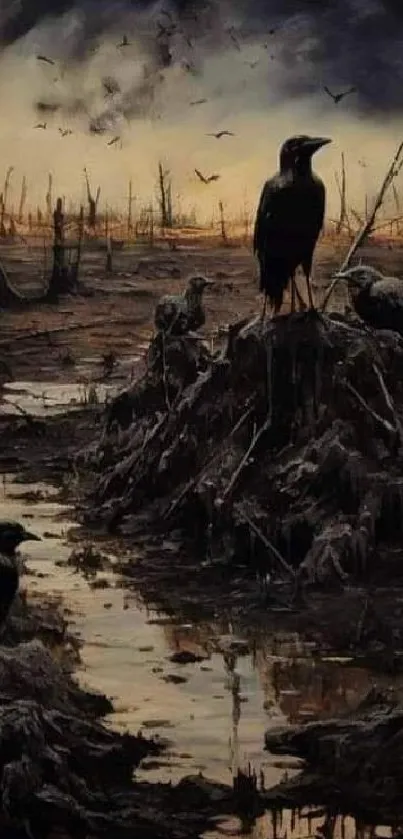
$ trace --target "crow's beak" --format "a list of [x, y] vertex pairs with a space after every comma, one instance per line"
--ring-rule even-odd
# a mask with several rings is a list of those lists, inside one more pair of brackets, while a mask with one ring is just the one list
[[313, 154], [321, 148], [326, 145], [332, 142], [332, 140], [328, 138], [323, 138], [318, 137], [312, 138], [307, 139], [304, 143], [304, 148]]
[[23, 541], [41, 541], [42, 539], [38, 536], [30, 532], [25, 530], [23, 534]]

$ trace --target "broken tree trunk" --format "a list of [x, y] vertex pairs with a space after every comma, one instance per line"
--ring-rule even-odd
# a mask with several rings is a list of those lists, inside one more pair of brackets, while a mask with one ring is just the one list
[[14, 167], [9, 167], [6, 173], [3, 189], [1, 196], [0, 209], [0, 236], [3, 238], [7, 236], [7, 232], [5, 226], [5, 220], [7, 209], [7, 203], [8, 195], [10, 184], [12, 174], [14, 170]]
[[88, 220], [87, 218], [88, 227], [92, 230], [96, 229], [97, 221], [97, 213], [101, 190], [98, 186], [95, 198], [93, 197], [90, 185], [87, 169], [85, 167], [84, 172], [85, 176], [87, 193], [88, 208]]

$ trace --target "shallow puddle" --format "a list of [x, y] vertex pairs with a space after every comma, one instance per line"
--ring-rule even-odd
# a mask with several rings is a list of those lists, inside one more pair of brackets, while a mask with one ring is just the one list
[[[78, 677], [84, 685], [101, 690], [113, 699], [116, 711], [110, 716], [110, 724], [136, 732], [140, 729], [169, 741], [168, 752], [158, 761], [145, 761], [138, 775], [147, 780], [177, 780], [185, 775], [202, 771], [207, 777], [229, 783], [233, 770], [250, 762], [258, 774], [263, 770], [267, 788], [296, 771], [296, 760], [272, 756], [263, 750], [265, 729], [281, 724], [331, 716], [355, 707], [373, 685], [382, 686], [386, 681], [337, 657], [320, 658], [314, 648], [302, 644], [297, 635], [277, 634], [255, 640], [252, 651], [228, 618], [218, 615], [213, 623], [178, 623], [148, 608], [135, 591], [121, 587], [121, 579], [112, 573], [97, 573], [97, 581], [104, 579], [108, 587], [96, 588], [66, 562], [76, 545], [67, 541], [67, 531], [74, 526], [69, 509], [54, 502], [56, 491], [46, 484], [21, 484], [5, 475], [0, 491], [0, 517], [25, 521], [29, 529], [42, 536], [44, 541], [27, 543], [25, 553], [30, 573], [22, 579], [22, 588], [63, 596], [73, 628], [83, 641], [82, 662]], [[290, 813], [286, 813], [275, 824], [270, 813], [264, 817], [245, 835], [259, 839], [313, 836], [323, 822], [323, 816], [298, 819]], [[208, 834], [209, 839], [241, 835], [237, 820], [222, 824]], [[187, 651], [200, 660], [183, 663], [173, 663], [170, 658], [179, 651]], [[346, 826], [354, 821], [345, 820], [345, 836], [355, 836], [355, 828]], [[388, 831], [381, 829], [379, 835], [388, 836]]]
[[0, 413], [4, 414], [17, 415], [24, 411], [33, 416], [47, 416], [54, 415], [75, 409], [79, 406], [104, 402], [108, 394], [116, 392], [116, 385], [108, 385], [103, 383], [91, 384], [85, 384], [81, 382], [61, 384], [43, 381], [28, 382], [22, 381], [14, 381], [4, 385], [3, 401], [0, 407]]

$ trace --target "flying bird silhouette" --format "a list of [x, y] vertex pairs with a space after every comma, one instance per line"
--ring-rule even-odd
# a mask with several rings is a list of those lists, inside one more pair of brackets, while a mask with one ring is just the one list
[[73, 131], [70, 129], [65, 129], [59, 128], [59, 132], [61, 135], [61, 137], [65, 137], [73, 134]]
[[171, 24], [171, 25], [175, 25], [174, 19], [171, 13], [167, 10], [163, 9], [160, 14], [163, 15], [165, 15], [169, 20]]
[[232, 26], [231, 28], [227, 30], [227, 31], [237, 50], [239, 51], [241, 50], [239, 42], [235, 34], [234, 29]]
[[114, 138], [110, 140], [107, 144], [108, 146], [112, 146], [121, 140], [120, 136], [115, 136]]
[[158, 21], [157, 24], [158, 29], [157, 38], [165, 37], [169, 38], [173, 35], [176, 30], [176, 26], [173, 24], [170, 26], [165, 25]]
[[105, 97], [110, 96], [114, 96], [115, 94], [120, 92], [120, 85], [113, 77], [103, 78], [102, 83], [105, 91]]
[[235, 136], [234, 132], [232, 132], [227, 130], [223, 130], [215, 133], [209, 133], [205, 136], [210, 136], [219, 139], [225, 136]]
[[205, 98], [201, 98], [203, 99], [194, 100], [190, 102], [190, 105], [193, 106], [197, 106], [202, 104], [207, 103], [208, 100]]
[[190, 73], [194, 75], [198, 75], [198, 73], [194, 64], [185, 60], [183, 60], [182, 59], [181, 66], [185, 71]]
[[217, 174], [213, 174], [207, 177], [202, 174], [199, 169], [194, 169], [195, 173], [201, 182], [205, 184], [208, 184], [215, 181], [218, 181], [220, 177], [221, 176]]
[[357, 90], [354, 86], [342, 92], [336, 94], [332, 93], [328, 87], [324, 85], [324, 91], [331, 97], [335, 104], [338, 104], [344, 97], [353, 93]]
[[41, 129], [46, 130], [47, 126], [47, 123], [45, 122], [43, 123], [39, 123], [33, 127], [36, 129]]
[[36, 56], [38, 61], [40, 61], [46, 63], [50, 65], [55, 66], [55, 61], [49, 58], [44, 55], [41, 54]]
[[107, 129], [104, 125], [100, 124], [95, 120], [91, 120], [89, 124], [89, 132], [92, 134], [98, 134], [102, 135], [106, 133]]

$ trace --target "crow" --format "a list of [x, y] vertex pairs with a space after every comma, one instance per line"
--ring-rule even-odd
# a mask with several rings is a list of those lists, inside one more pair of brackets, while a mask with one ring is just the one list
[[356, 92], [356, 87], [352, 87], [345, 91], [336, 94], [332, 93], [328, 87], [324, 85], [324, 91], [331, 97], [335, 104], [338, 104], [344, 97], [353, 93]]
[[335, 277], [348, 283], [354, 309], [360, 318], [376, 329], [390, 329], [403, 335], [403, 283], [401, 279], [396, 277], [386, 277], [374, 267], [366, 265], [359, 265], [352, 268], [335, 273]]
[[219, 181], [220, 175], [216, 174], [211, 175], [207, 177], [206, 177], [197, 169], [194, 170], [201, 183], [208, 184], [215, 181]]
[[37, 55], [37, 60], [48, 64], [54, 66], [55, 66], [55, 61], [51, 59], [50, 59], [44, 55]]
[[40, 537], [26, 530], [20, 523], [11, 521], [0, 521], [0, 623], [4, 623], [6, 619], [18, 589], [19, 583], [19, 567], [16, 554], [16, 550], [21, 543], [25, 541], [40, 541]]
[[314, 308], [310, 280], [313, 254], [319, 234], [323, 225], [325, 206], [325, 185], [312, 171], [311, 160], [314, 153], [332, 140], [301, 135], [287, 139], [280, 149], [280, 171], [266, 182], [261, 193], [254, 229], [253, 249], [260, 266], [260, 289], [265, 295], [262, 317], [264, 317], [268, 298], [276, 314], [281, 307], [285, 290], [292, 281], [292, 309], [295, 308], [295, 290], [294, 276], [298, 267], [302, 265], [306, 280], [310, 307]]
[[223, 130], [216, 133], [209, 133], [205, 136], [210, 136], [219, 139], [225, 136], [235, 136], [235, 135], [232, 131]]

